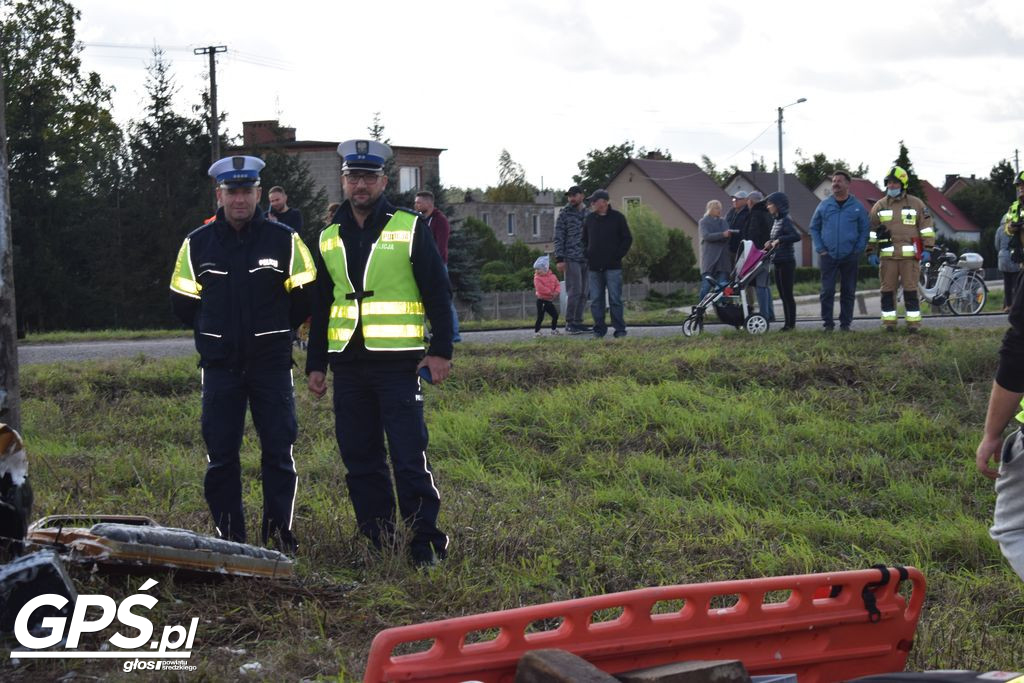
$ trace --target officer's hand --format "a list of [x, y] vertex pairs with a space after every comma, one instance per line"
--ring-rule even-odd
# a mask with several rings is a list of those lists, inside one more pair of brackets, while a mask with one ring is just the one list
[[921, 256], [921, 263], [924, 264], [929, 262], [930, 260], [930, 252], [927, 250], [923, 250]]
[[558, 262], [556, 265], [557, 270], [561, 273], [565, 273], [567, 267], [565, 262], [564, 261], [562, 262]]
[[877, 254], [871, 253], [873, 254], [869, 254], [867, 260], [869, 264], [874, 267], [878, 267], [880, 264], [880, 260]]
[[[999, 476], [998, 467], [1001, 459], [1002, 439], [1000, 435], [994, 438], [984, 437], [978, 447], [976, 453], [976, 465], [979, 472], [983, 475], [991, 479], [995, 479]], [[995, 469], [990, 465], [990, 461], [994, 461]]]
[[323, 397], [327, 390], [326, 374], [318, 371], [313, 371], [309, 373], [307, 382], [309, 391], [318, 399]]
[[451, 367], [451, 361], [442, 357], [428, 355], [423, 358], [417, 366], [417, 372], [421, 367], [426, 367], [429, 369], [432, 381], [435, 385], [440, 384], [449, 376]]

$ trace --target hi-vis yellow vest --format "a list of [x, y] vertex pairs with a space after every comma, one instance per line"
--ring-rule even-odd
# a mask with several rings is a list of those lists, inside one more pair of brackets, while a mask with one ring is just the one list
[[424, 308], [412, 268], [411, 257], [416, 215], [397, 209], [371, 248], [360, 289], [364, 295], [359, 299], [348, 273], [345, 245], [339, 235], [339, 224], [330, 225], [321, 233], [319, 247], [326, 267], [334, 283], [333, 298], [327, 332], [328, 352], [341, 352], [346, 348], [357, 327], [361, 325], [366, 349], [374, 351], [424, 351]]

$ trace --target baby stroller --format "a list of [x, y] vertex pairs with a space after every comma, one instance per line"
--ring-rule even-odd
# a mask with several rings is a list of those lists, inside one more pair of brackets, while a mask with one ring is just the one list
[[711, 290], [692, 308], [692, 312], [683, 323], [682, 328], [683, 333], [686, 337], [699, 335], [703, 331], [704, 317], [709, 306], [713, 306], [719, 320], [738, 329], [745, 327], [750, 334], [762, 334], [768, 331], [769, 323], [766, 317], [760, 313], [750, 314], [743, 291], [745, 287], [762, 269], [768, 267], [768, 258], [774, 249], [762, 250], [755, 247], [752, 241], [744, 240], [737, 258], [735, 267], [728, 282], [724, 284], [714, 282]]

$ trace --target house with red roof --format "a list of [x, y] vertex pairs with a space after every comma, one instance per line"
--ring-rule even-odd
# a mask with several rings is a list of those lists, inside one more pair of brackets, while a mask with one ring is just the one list
[[920, 180], [925, 196], [921, 198], [929, 208], [935, 225], [937, 240], [948, 239], [954, 239], [960, 242], [980, 242], [981, 236], [981, 230], [960, 211], [949, 197], [943, 194], [926, 180]]
[[[884, 196], [884, 191], [870, 181], [862, 178], [853, 178], [850, 182], [850, 194], [857, 198], [869, 212], [875, 203]], [[831, 182], [831, 178], [826, 178], [815, 188], [814, 193], [820, 200], [824, 200], [832, 195]]]
[[630, 159], [621, 166], [608, 183], [607, 189], [613, 206], [624, 212], [633, 204], [642, 204], [651, 208], [668, 228], [681, 230], [690, 237], [699, 260], [700, 246], [698, 222], [704, 216], [707, 203], [713, 199], [719, 200], [723, 207], [723, 215], [731, 206], [729, 195], [695, 163], [648, 159]]

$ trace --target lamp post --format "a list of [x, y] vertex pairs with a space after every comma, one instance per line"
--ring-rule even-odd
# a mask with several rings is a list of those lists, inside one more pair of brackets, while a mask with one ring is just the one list
[[784, 186], [783, 154], [782, 149], [782, 134], [783, 110], [793, 105], [805, 102], [807, 98], [801, 98], [787, 105], [778, 107], [778, 136], [779, 152], [778, 175], [778, 191], [782, 193]]

